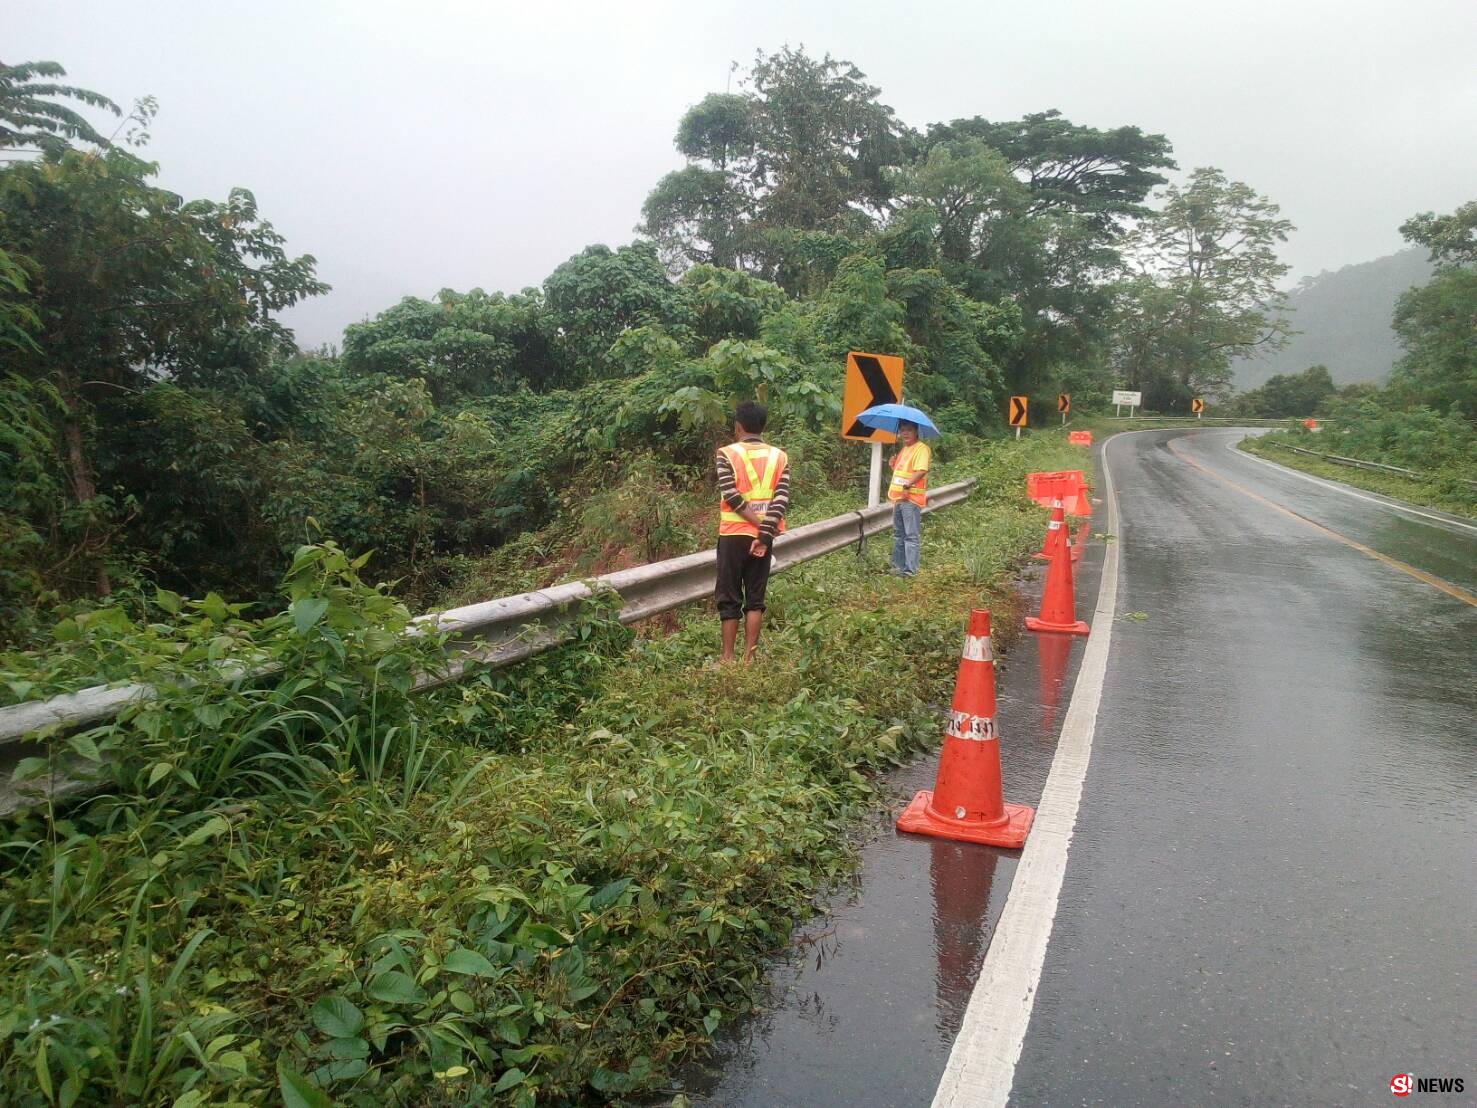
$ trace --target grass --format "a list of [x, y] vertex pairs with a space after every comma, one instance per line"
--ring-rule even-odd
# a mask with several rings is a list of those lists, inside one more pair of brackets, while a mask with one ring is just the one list
[[382, 591], [363, 587], [335, 552], [303, 554], [290, 609], [249, 633], [257, 650], [288, 660], [279, 685], [221, 693], [181, 684], [156, 705], [88, 739], [119, 758], [113, 792], [69, 812], [34, 814], [8, 828], [0, 902], [0, 1100], [17, 1104], [322, 1104], [565, 1103], [645, 1096], [758, 994], [763, 962], [856, 862], [851, 832], [879, 800], [878, 772], [937, 741], [968, 609], [984, 603], [1014, 619], [1006, 576], [1039, 542], [1043, 513], [1021, 495], [1026, 470], [1081, 467], [1084, 455], [1055, 435], [957, 450], [937, 479], [981, 478], [968, 503], [924, 518], [923, 574], [906, 584], [885, 575], [887, 542], [827, 557], [775, 578], [761, 666], [713, 668], [717, 625], [704, 609], [684, 611], [670, 635], [642, 637], [595, 619], [577, 645], [416, 698], [403, 693], [413, 664], [380, 628], [406, 616]]
[[[1458, 480], [1453, 476], [1436, 474], [1428, 477], [1414, 478], [1365, 470], [1302, 455], [1280, 447], [1281, 439], [1262, 436], [1243, 440], [1239, 445], [1242, 450], [1291, 468], [1418, 505], [1434, 508], [1470, 518], [1477, 518], [1477, 489]], [[1315, 443], [1305, 448], [1329, 452], [1325, 444]]]

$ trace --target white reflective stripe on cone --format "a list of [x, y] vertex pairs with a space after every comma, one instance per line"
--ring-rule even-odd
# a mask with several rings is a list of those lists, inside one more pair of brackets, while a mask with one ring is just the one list
[[997, 738], [994, 718], [979, 716], [967, 712], [953, 711], [951, 715], [951, 722], [946, 732], [947, 737], [976, 741], [988, 741]]
[[966, 641], [962, 656], [964, 660], [983, 662], [993, 662], [994, 660], [990, 636], [981, 636], [967, 635]]
[[1063, 525], [1063, 522], [1059, 520], [1051, 520], [1047, 528], [1052, 531], [1060, 529]]

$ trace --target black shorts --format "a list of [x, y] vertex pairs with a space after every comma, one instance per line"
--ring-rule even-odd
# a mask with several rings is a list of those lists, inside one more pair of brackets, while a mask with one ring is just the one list
[[737, 620], [744, 612], [764, 610], [767, 587], [773, 556], [773, 548], [762, 558], [752, 557], [749, 552], [754, 539], [749, 536], [719, 536], [717, 548], [717, 572], [715, 598], [719, 615], [722, 620]]

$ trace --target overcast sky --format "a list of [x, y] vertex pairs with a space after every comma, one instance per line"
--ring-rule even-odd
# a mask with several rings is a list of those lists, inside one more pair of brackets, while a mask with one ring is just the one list
[[1299, 229], [1285, 250], [1294, 278], [1377, 257], [1402, 247], [1397, 225], [1418, 210], [1448, 211], [1477, 195], [1477, 5], [1470, 1], [1128, 0], [927, 3], [916, 0], [565, 3], [330, 0], [0, 2], [4, 61], [57, 60], [72, 81], [126, 103], [150, 93], [161, 103], [147, 155], [162, 162], [162, 183], [188, 197], [222, 198], [231, 186], [249, 186], [294, 253], [313, 253], [333, 291], [288, 313], [303, 345], [337, 342], [343, 327], [411, 295], [431, 296], [442, 287], [513, 290], [540, 283], [553, 267], [588, 244], [629, 242], [644, 196], [662, 174], [681, 165], [671, 137], [685, 108], [725, 86], [731, 64], [789, 43], [856, 62], [910, 126], [976, 114], [1000, 120], [1050, 108], [1097, 127], [1131, 124], [1169, 136], [1181, 167], [1215, 165], [1274, 199]]

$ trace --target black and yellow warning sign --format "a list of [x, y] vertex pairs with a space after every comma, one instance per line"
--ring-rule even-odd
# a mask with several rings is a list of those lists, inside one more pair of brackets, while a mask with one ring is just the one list
[[843, 396], [841, 434], [844, 439], [892, 444], [897, 434], [868, 427], [856, 420], [859, 413], [873, 406], [901, 402], [904, 365], [903, 357], [857, 352], [850, 352], [847, 357], [847, 370]]
[[1069, 394], [1062, 393], [1058, 395], [1057, 411], [1064, 415], [1069, 413], [1071, 409], [1071, 399]]
[[1016, 427], [1023, 427], [1028, 425], [1028, 414], [1029, 400], [1027, 396], [1010, 396], [1008, 418], [1009, 426]]
[[1201, 398], [1193, 398], [1191, 401], [1191, 412], [1197, 415], [1203, 413], [1205, 409], [1205, 401]]

